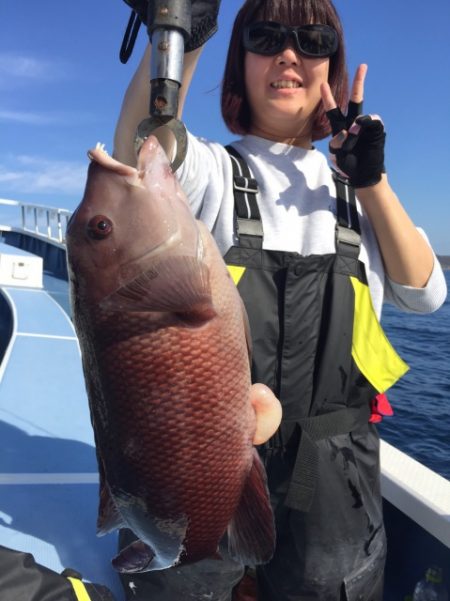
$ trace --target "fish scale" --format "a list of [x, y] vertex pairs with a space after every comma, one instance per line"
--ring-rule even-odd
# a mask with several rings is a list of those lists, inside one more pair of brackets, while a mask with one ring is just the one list
[[[116, 455], [115, 462], [106, 462], [107, 474], [120, 470], [133, 473], [136, 465], [140, 473], [139, 486], [145, 490], [165, 490], [152, 504], [151, 510], [155, 516], [161, 515], [178, 517], [181, 512], [190, 514], [190, 526], [186, 537], [190, 542], [187, 546], [197, 547], [201, 541], [215, 541], [224, 530], [237, 504], [245, 473], [236, 480], [236, 462], [247, 455], [247, 463], [250, 470], [251, 430], [245, 419], [246, 399], [242, 392], [242, 385], [249, 387], [248, 373], [238, 381], [232, 375], [238, 372], [247, 351], [243, 346], [240, 354], [230, 357], [225, 350], [242, 325], [241, 321], [229, 316], [226, 332], [210, 323], [197, 330], [183, 325], [165, 329], [164, 334], [152, 321], [146, 325], [144, 316], [130, 314], [119, 319], [115, 316], [102, 320], [97, 316], [97, 327], [92, 331], [99, 347], [100, 368], [104, 370], [110, 389], [107, 393], [111, 404], [118, 407], [117, 428], [125, 440], [136, 435], [136, 423], [147, 424], [144, 432], [137, 436], [145, 443], [146, 457], [133, 456], [125, 464], [122, 452]], [[206, 435], [208, 438], [208, 453], [213, 456], [199, 461]], [[189, 470], [185, 470], [186, 458], [176, 459], [185, 453], [188, 448], [192, 457]], [[234, 435], [230, 440], [230, 416], [237, 428]], [[222, 383], [225, 379], [231, 381], [225, 399]], [[132, 416], [127, 410], [128, 403], [136, 405]], [[209, 409], [208, 421], [205, 427], [205, 403]], [[165, 436], [159, 434], [160, 424], [165, 424]], [[223, 295], [220, 305], [226, 306], [229, 299]], [[114, 420], [111, 416], [111, 433], [116, 431]], [[167, 464], [161, 464], [161, 456], [170, 458]], [[191, 426], [179, 429], [180, 421]], [[105, 444], [110, 448], [115, 441], [109, 440]], [[228, 456], [223, 455], [224, 448], [228, 449]], [[180, 373], [185, 374], [186, 378], [179, 378]], [[212, 332], [205, 336], [208, 327]], [[235, 411], [230, 415], [229, 406]]]

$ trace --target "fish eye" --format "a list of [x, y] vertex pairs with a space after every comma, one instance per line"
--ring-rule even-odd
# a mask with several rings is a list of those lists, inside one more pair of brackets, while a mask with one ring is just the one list
[[87, 232], [90, 237], [94, 239], [103, 239], [109, 236], [113, 229], [113, 224], [110, 219], [103, 215], [97, 215], [90, 220], [87, 226]]

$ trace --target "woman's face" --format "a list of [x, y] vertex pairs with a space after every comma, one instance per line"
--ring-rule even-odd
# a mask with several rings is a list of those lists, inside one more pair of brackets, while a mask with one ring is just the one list
[[328, 81], [329, 67], [329, 58], [308, 59], [296, 52], [293, 46], [289, 45], [276, 56], [265, 56], [246, 51], [245, 62], [245, 77], [247, 98], [250, 106], [252, 123], [250, 133], [271, 139], [291, 142], [295, 138], [298, 145], [307, 147], [311, 146], [311, 134], [315, 111], [321, 100], [320, 85]]

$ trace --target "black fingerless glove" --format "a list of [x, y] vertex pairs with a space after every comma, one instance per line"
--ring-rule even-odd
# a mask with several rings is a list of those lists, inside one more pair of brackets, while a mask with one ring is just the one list
[[192, 0], [192, 16], [191, 35], [185, 45], [185, 51], [188, 52], [200, 47], [208, 41], [216, 32], [218, 28], [217, 19], [220, 6], [220, 0]]
[[136, 12], [140, 19], [142, 23], [146, 24], [147, 18], [147, 9], [149, 0], [124, 0], [124, 2], [132, 8]]
[[[200, 47], [218, 30], [217, 19], [220, 6], [220, 0], [192, 0], [191, 5], [192, 14], [191, 29], [191, 35], [185, 45], [185, 51], [188, 52]], [[149, 3], [153, 0], [124, 0], [137, 14], [142, 23], [147, 24], [147, 12]]]
[[350, 101], [347, 117], [343, 115], [339, 108], [327, 112], [334, 136], [344, 129], [348, 131], [354, 122], [361, 128], [357, 134], [349, 133], [341, 148], [337, 149], [330, 146], [329, 151], [335, 155], [338, 168], [349, 178], [349, 184], [357, 189], [374, 185], [380, 181], [382, 175], [385, 171], [384, 160], [385, 133], [384, 126], [381, 120], [367, 115], [359, 115], [362, 105]]

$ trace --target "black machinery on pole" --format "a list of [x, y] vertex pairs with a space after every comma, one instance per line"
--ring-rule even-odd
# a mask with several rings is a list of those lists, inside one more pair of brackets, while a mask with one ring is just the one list
[[175, 139], [175, 149], [171, 164], [174, 172], [185, 158], [187, 147], [187, 134], [185, 126], [178, 118], [179, 92], [182, 80], [185, 45], [191, 34], [191, 0], [124, 0], [134, 9], [121, 49], [121, 61], [126, 62], [131, 54], [140, 24], [144, 21], [152, 48], [150, 68], [150, 80], [151, 90], [149, 110], [149, 116], [138, 125], [135, 141], [135, 147], [138, 152], [144, 140], [159, 129], [163, 127], [172, 133]]

